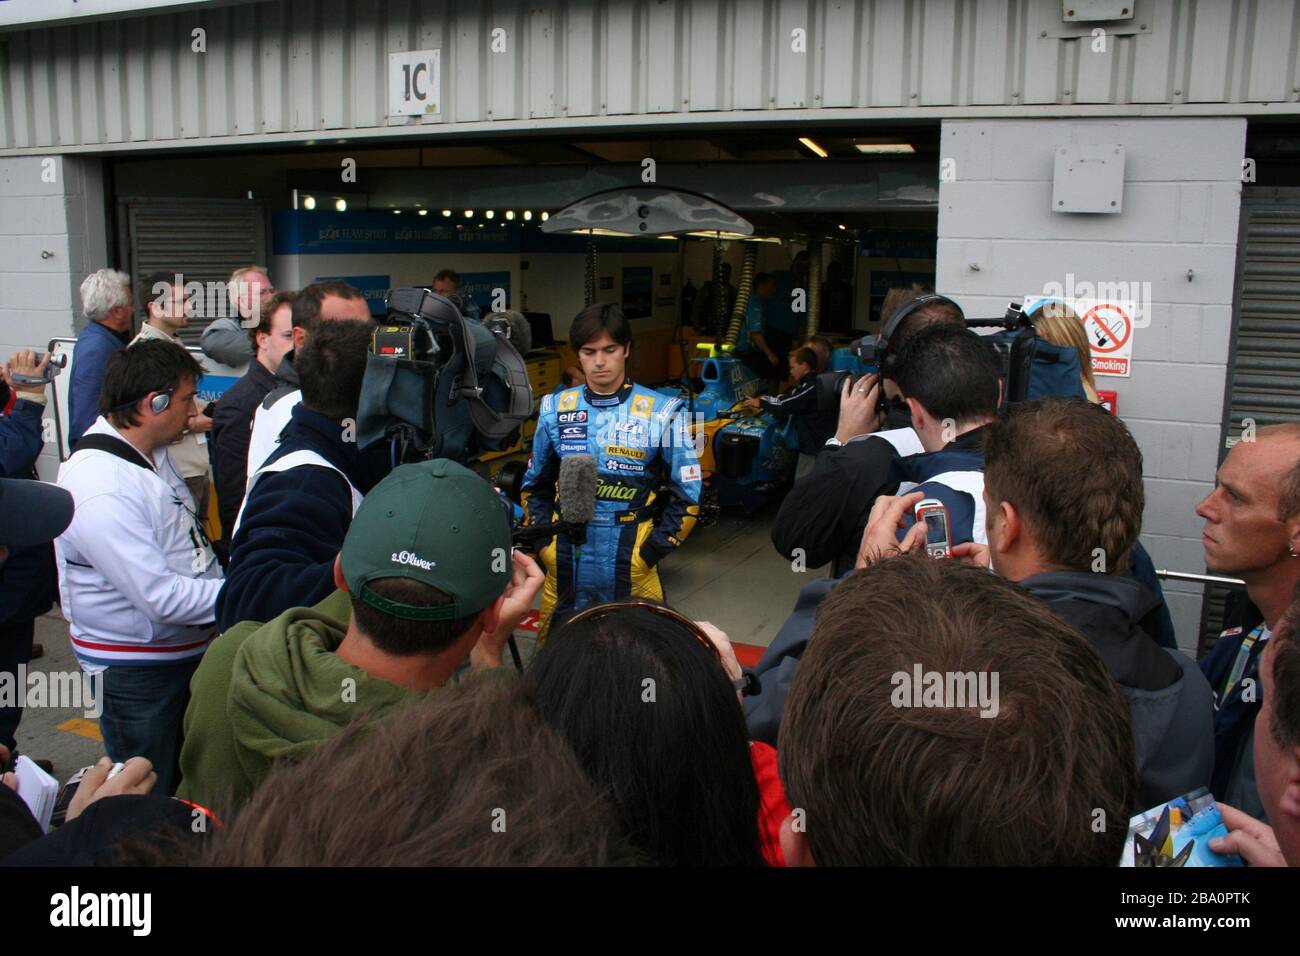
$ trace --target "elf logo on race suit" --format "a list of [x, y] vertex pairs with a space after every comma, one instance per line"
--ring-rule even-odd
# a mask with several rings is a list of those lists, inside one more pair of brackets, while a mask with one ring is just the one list
[[572, 390], [561, 394], [557, 407], [558, 411], [571, 411], [577, 408], [578, 394], [577, 390]]
[[647, 420], [651, 417], [654, 401], [653, 397], [646, 395], [641, 395], [633, 398], [631, 409], [631, 414]]
[[588, 413], [584, 410], [577, 411], [558, 413], [558, 422], [562, 424], [586, 423], [588, 419]]
[[680, 480], [684, 483], [698, 482], [702, 476], [699, 464], [681, 466], [679, 472], [680, 476]]

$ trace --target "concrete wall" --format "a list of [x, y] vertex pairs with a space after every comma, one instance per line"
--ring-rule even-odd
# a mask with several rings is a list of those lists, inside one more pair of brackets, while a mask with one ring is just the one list
[[[967, 310], [998, 315], [1008, 300], [1075, 276], [1075, 281], [1151, 283], [1150, 325], [1134, 330], [1132, 377], [1098, 377], [1098, 388], [1118, 391], [1118, 411], [1136, 438], [1144, 455], [1147, 499], [1142, 539], [1158, 567], [1198, 572], [1204, 569], [1200, 522], [1192, 508], [1211, 489], [1218, 458], [1236, 262], [1245, 120], [1232, 118], [1196, 119], [1155, 118], [1127, 120], [944, 121], [940, 160], [954, 159], [955, 181], [941, 183], [936, 277], [938, 290], [955, 295]], [[1051, 209], [1054, 146], [1073, 143], [1124, 144], [1127, 161], [1121, 214], [1055, 214]], [[1200, 588], [1171, 582], [1164, 584], [1183, 648], [1195, 651], [1201, 605]]]
[[[107, 240], [102, 169], [99, 159], [64, 156], [0, 158], [0, 361], [6, 360], [13, 351], [24, 348], [44, 350], [52, 337], [75, 335], [85, 322], [80, 315], [79, 286], [86, 274], [107, 265]], [[52, 478], [58, 463], [53, 441], [49, 441], [38, 465], [42, 477]]]

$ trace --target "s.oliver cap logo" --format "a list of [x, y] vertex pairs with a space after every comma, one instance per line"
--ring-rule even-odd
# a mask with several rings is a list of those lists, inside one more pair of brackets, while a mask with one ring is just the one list
[[411, 552], [405, 550], [398, 553], [392, 553], [391, 558], [392, 562], [419, 568], [425, 570], [430, 570], [436, 566], [436, 562], [422, 558]]

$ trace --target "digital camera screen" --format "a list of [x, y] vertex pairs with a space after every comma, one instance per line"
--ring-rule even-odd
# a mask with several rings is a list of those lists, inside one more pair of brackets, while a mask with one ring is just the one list
[[926, 544], [943, 544], [948, 542], [948, 536], [945, 517], [941, 512], [933, 511], [927, 513], [924, 518], [926, 526]]

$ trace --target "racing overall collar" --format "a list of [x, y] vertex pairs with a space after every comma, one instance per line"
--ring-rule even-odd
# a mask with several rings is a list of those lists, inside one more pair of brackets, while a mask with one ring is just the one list
[[583, 385], [583, 399], [589, 405], [596, 408], [610, 407], [623, 404], [632, 393], [634, 383], [625, 375], [624, 382], [617, 392], [606, 395], [601, 395], [593, 392], [588, 385]]

